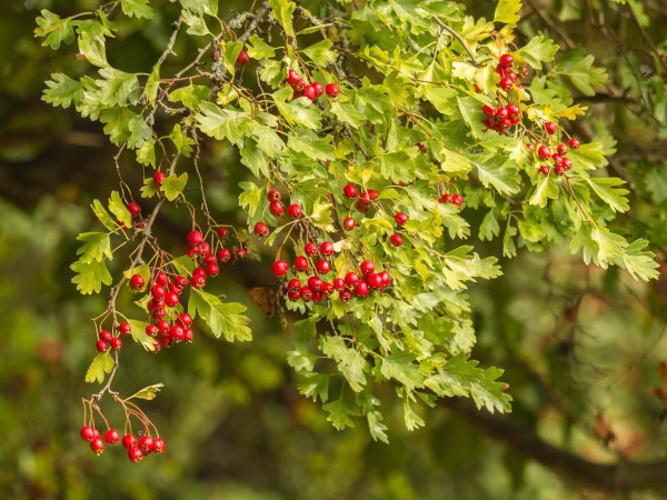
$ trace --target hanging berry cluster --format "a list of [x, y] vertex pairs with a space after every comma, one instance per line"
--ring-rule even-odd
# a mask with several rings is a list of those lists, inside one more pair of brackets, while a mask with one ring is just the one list
[[293, 100], [302, 96], [306, 96], [309, 100], [314, 101], [326, 92], [328, 96], [333, 98], [338, 96], [340, 93], [340, 89], [336, 83], [328, 83], [324, 88], [319, 82], [315, 81], [309, 84], [306, 84], [300, 75], [294, 70], [290, 69], [288, 73], [287, 81], [293, 90]]

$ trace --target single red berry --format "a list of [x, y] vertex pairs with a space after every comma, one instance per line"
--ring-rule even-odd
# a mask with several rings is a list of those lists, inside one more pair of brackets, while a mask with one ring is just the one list
[[148, 324], [146, 327], [145, 332], [146, 330], [146, 334], [152, 337], [156, 336], [159, 330], [157, 326], [153, 324]]
[[378, 289], [382, 287], [383, 283], [382, 276], [378, 273], [370, 273], [366, 278], [366, 283], [372, 288]]
[[125, 434], [122, 439], [122, 443], [124, 447], [129, 449], [130, 448], [137, 445], [138, 441], [134, 435], [130, 434]]
[[551, 157], [555, 165], [561, 165], [563, 161], [563, 158], [559, 155], [556, 153]]
[[283, 214], [284, 213], [284, 209], [282, 204], [278, 201], [272, 201], [269, 205], [269, 210], [271, 214], [277, 217]]
[[153, 439], [151, 436], [145, 435], [141, 437], [139, 442], [139, 446], [144, 453], [152, 451], [153, 443]]
[[369, 189], [368, 192], [368, 196], [371, 201], [377, 200], [379, 196], [379, 192], [378, 191], [373, 189]]
[[221, 226], [216, 228], [216, 231], [219, 237], [219, 238], [223, 239], [229, 236], [229, 230], [227, 227], [223, 227]]
[[311, 256], [316, 255], [318, 252], [318, 248], [316, 244], [312, 242], [307, 242], [305, 245], [304, 250], [306, 254], [306, 255]]
[[99, 352], [103, 352], [107, 350], [108, 345], [106, 341], [102, 340], [98, 340], [96, 343], [96, 347]]
[[188, 282], [187, 278], [185, 276], [181, 275], [177, 275], [173, 280], [179, 287], [183, 288], [187, 286]]
[[367, 193], [362, 193], [362, 197], [358, 200], [356, 205], [358, 210], [363, 213], [367, 211], [370, 207], [370, 200], [369, 202]]
[[226, 248], [224, 247], [217, 251], [217, 259], [221, 262], [225, 263], [229, 261], [231, 257], [231, 252]]
[[451, 196], [451, 202], [459, 207], [461, 207], [463, 203], [463, 197], [460, 193], [456, 193]]
[[185, 328], [191, 326], [193, 323], [193, 319], [188, 313], [184, 312], [179, 314], [178, 319], [178, 323]]
[[161, 438], [157, 438], [153, 440], [153, 444], [152, 451], [158, 453], [162, 453], [165, 451], [166, 447], [164, 440], [163, 441]]
[[562, 166], [566, 169], [570, 169], [572, 166], [572, 160], [568, 158], [563, 158], [562, 161]]
[[322, 282], [320, 289], [322, 293], [327, 294], [333, 292], [334, 288], [334, 287], [331, 283], [327, 282]]
[[513, 80], [510, 78], [505, 77], [500, 80], [499, 85], [502, 89], [508, 91], [512, 88], [513, 84]]
[[360, 271], [365, 275], [371, 273], [375, 271], [375, 266], [373, 262], [369, 260], [365, 260], [361, 263], [360, 267]]
[[217, 263], [215, 262], [211, 262], [206, 265], [206, 271], [207, 275], [213, 277], [218, 275], [219, 273], [219, 267]]
[[292, 278], [288, 283], [287, 288], [290, 289], [294, 290], [299, 289], [301, 288], [301, 284], [299, 280], [295, 278]]
[[190, 343], [193, 341], [194, 337], [194, 333], [192, 329], [188, 328], [187, 327], [184, 331], [184, 339], [185, 341]]
[[360, 297], [368, 296], [369, 292], [368, 285], [364, 282], [360, 282], [356, 284], [355, 289], [355, 294]]
[[93, 452], [98, 455], [99, 455], [104, 451], [105, 445], [104, 447], [104, 443], [101, 438], [97, 438], [90, 441], [90, 447]]
[[82, 426], [80, 430], [80, 435], [82, 439], [86, 441], [90, 441], [94, 439], [95, 435], [94, 430], [91, 426]]
[[562, 156], [564, 156], [566, 155], [568, 151], [568, 147], [561, 143], [557, 147], [557, 153]]
[[358, 190], [357, 188], [354, 184], [348, 183], [344, 186], [344, 194], [347, 198], [351, 199], [352, 198], [356, 198], [358, 195]]
[[115, 444], [120, 440], [120, 436], [117, 430], [113, 428], [110, 428], [105, 432], [104, 437], [104, 441], [108, 444]]
[[122, 346], [122, 339], [119, 337], [113, 337], [110, 342], [110, 346], [112, 350], [119, 350]]
[[287, 211], [289, 216], [294, 219], [299, 218], [303, 216], [303, 211], [300, 205], [296, 204], [290, 204], [288, 207]]
[[143, 459], [144, 455], [140, 448], [136, 446], [132, 446], [132, 447], [128, 449], [128, 457], [131, 461], [136, 463], [137, 462], [141, 461]]
[[408, 220], [408, 216], [405, 213], [401, 212], [397, 212], [394, 216], [395, 221], [398, 226], [402, 226], [406, 224]]
[[158, 321], [156, 326], [160, 332], [164, 334], [166, 332], [170, 329], [170, 325], [169, 324], [166, 320], [162, 320]]
[[155, 298], [163, 298], [166, 294], [164, 287], [156, 284], [152, 287], [151, 288], [151, 295]]
[[322, 95], [324, 93], [324, 89], [322, 85], [319, 82], [315, 81], [311, 83], [311, 88], [312, 86], [315, 90], [318, 97]]
[[540, 158], [544, 160], [550, 158], [551, 154], [549, 147], [545, 145], [541, 145], [538, 150], [538, 154]]
[[301, 295], [300, 291], [300, 287], [299, 289], [290, 289], [288, 293], [288, 297], [291, 301], [295, 301], [299, 299]]
[[127, 208], [133, 218], [135, 218], [139, 215], [141, 214], [141, 206], [136, 202], [132, 201], [127, 204]]
[[351, 287], [360, 281], [360, 279], [358, 275], [354, 272], [348, 272], [345, 277], [345, 282], [347, 286]]
[[386, 287], [390, 285], [391, 283], [391, 278], [388, 272], [386, 271], [382, 271], [384, 272], [379, 273], [382, 283], [382, 287]]
[[346, 231], [350, 231], [354, 229], [356, 224], [356, 222], [354, 218], [350, 217], [346, 217], [343, 222], [343, 226]]
[[570, 148], [573, 149], [578, 149], [580, 146], [580, 142], [578, 139], [574, 138], [570, 138], [568, 142]]
[[159, 187], [166, 178], [167, 176], [164, 172], [160, 171], [158, 171], [154, 173], [153, 177], [153, 181], [155, 185]]
[[302, 79], [297, 72], [291, 69], [288, 72], [288, 82], [292, 85], [298, 84], [298, 83], [302, 82]]
[[333, 243], [332, 243], [328, 241], [325, 241], [320, 244], [320, 253], [323, 255], [333, 255], [335, 250], [334, 247]]
[[98, 335], [98, 339], [106, 342], [110, 341], [113, 337], [112, 333], [109, 330], [103, 329], [99, 331]]
[[131, 325], [127, 322], [121, 322], [119, 325], [119, 330], [121, 334], [125, 335], [129, 335], [131, 332]]
[[300, 293], [300, 298], [305, 302], [309, 302], [311, 301], [313, 296], [313, 291], [307, 286], [303, 286], [305, 287], [302, 287], [299, 293]]
[[548, 166], [543, 164], [539, 168], [540, 173], [541, 173], [544, 175], [548, 175], [550, 170]]
[[308, 99], [312, 101], [316, 100], [318, 96], [317, 89], [312, 85], [307, 85], [304, 90], [304, 94]]
[[247, 248], [243, 247], [239, 247], [236, 251], [236, 256], [240, 259], [242, 259], [246, 257], [248, 252]]
[[197, 230], [192, 230], [188, 233], [187, 238], [188, 246], [193, 247], [194, 247], [199, 244], [200, 244], [204, 241], [203, 236], [201, 232]]
[[560, 165], [559, 165], [554, 168], [554, 172], [558, 175], [562, 175], [565, 171], [566, 170], [564, 166]]
[[170, 307], [174, 307], [175, 306], [179, 303], [179, 298], [177, 294], [172, 292], [170, 292], [165, 295], [165, 302], [166, 306]]
[[402, 245], [403, 243], [403, 239], [399, 234], [395, 233], [390, 236], [390, 240], [391, 244], [397, 247]]
[[308, 288], [313, 291], [320, 290], [322, 283], [322, 281], [320, 277], [316, 276], [312, 276], [308, 278]]
[[185, 332], [183, 327], [179, 325], [172, 325], [170, 329], [170, 335], [173, 341], [183, 341], [185, 338]]
[[509, 116], [509, 112], [507, 108], [505, 107], [500, 107], [496, 112], [496, 116], [499, 118], [504, 119], [508, 117]]
[[526, 143], [526, 147], [532, 154], [535, 150], [535, 148], [533, 144], [529, 143], [527, 145]]
[[190, 283], [193, 288], [198, 288], [196, 289], [202, 288], [206, 286], [206, 277], [201, 275], [193, 275], [191, 278]]
[[501, 55], [499, 59], [500, 64], [503, 68], [507, 68], [511, 67], [513, 63], [513, 59], [512, 55], [506, 53], [506, 54]]
[[283, 260], [276, 260], [273, 264], [272, 268], [273, 272], [276, 277], [283, 277], [288, 272], [289, 268], [289, 266], [287, 262]]
[[511, 103], [506, 106], [507, 111], [508, 110], [509, 115], [516, 115], [520, 113], [520, 109], [517, 104]]
[[309, 266], [307, 258], [303, 256], [297, 256], [295, 260], [294, 265], [295, 269], [299, 272], [303, 272], [307, 270]]
[[160, 286], [165, 286], [168, 284], [169, 280], [167, 274], [163, 271], [160, 270], [156, 275], [155, 279], [155, 283]]
[[485, 116], [489, 117], [493, 116], [496, 112], [496, 110], [494, 107], [487, 104], [485, 104], [482, 109], [482, 111]]
[[238, 55], [237, 58], [237, 64], [242, 65], [244, 65], [248, 63], [250, 58], [248, 52], [245, 50], [241, 50]]
[[352, 293], [348, 288], [344, 288], [339, 291], [339, 296], [342, 301], [345, 302], [349, 301], [352, 297]]
[[345, 281], [341, 278], [337, 277], [339, 278], [335, 278], [333, 282], [333, 287], [337, 290], [339, 290], [345, 287]]
[[331, 267], [330, 263], [327, 260], [321, 259], [316, 262], [316, 268], [319, 274], [325, 274], [329, 273]]
[[254, 228], [254, 232], [257, 237], [263, 237], [267, 235], [268, 235], [269, 229], [269, 228], [265, 223], [260, 221], [261, 222], [257, 222]]
[[555, 133], [557, 129], [557, 125], [555, 123], [548, 121], [545, 124], [545, 130], [546, 130], [548, 134], [553, 134]]
[[137, 290], [142, 289], [145, 283], [144, 280], [142, 276], [138, 274], [134, 274], [130, 279], [130, 286], [133, 290]]
[[328, 83], [325, 88], [326, 92], [329, 97], [337, 97], [340, 93], [340, 89], [336, 83]]

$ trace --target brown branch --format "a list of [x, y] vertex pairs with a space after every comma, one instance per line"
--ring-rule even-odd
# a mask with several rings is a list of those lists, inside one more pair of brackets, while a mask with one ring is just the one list
[[467, 43], [459, 33], [436, 17], [433, 18], [439, 26], [446, 31], [456, 38], [461, 44], [464, 48], [473, 62], [475, 66], [480, 66], [480, 64], [472, 50]]
[[530, 425], [519, 421], [514, 417], [477, 410], [469, 401], [461, 399], [449, 399], [442, 402], [443, 406], [449, 409], [458, 416], [484, 432], [493, 439], [501, 442], [528, 458], [536, 461], [559, 476], [563, 480], [583, 488], [610, 493], [625, 493], [636, 490], [654, 490], [663, 494], [667, 493], [667, 460], [651, 462], [634, 462], [620, 461], [612, 463], [599, 463], [584, 459], [580, 456], [544, 441]]

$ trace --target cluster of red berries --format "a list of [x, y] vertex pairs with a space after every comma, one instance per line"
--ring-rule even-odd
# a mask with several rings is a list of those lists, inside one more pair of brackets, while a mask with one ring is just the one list
[[[348, 272], [344, 278], [337, 277], [331, 282], [324, 281], [317, 274], [325, 275], [330, 272], [331, 266], [328, 260], [321, 258], [315, 262], [314, 267], [316, 273], [307, 278], [304, 285], [296, 276], [289, 280], [286, 287], [288, 298], [293, 301], [301, 300], [305, 302], [320, 302], [326, 296], [338, 290], [341, 301], [349, 301], [353, 296], [360, 297], [367, 297], [371, 289], [382, 289], [388, 287], [391, 283], [391, 277], [387, 271], [375, 272], [375, 264], [367, 259], [360, 264], [361, 278], [356, 272]], [[316, 244], [311, 242], [307, 243], [305, 249], [306, 254], [312, 257], [319, 253], [323, 255], [331, 255], [335, 252], [332, 242], [324, 241], [318, 249]], [[305, 256], [296, 256], [294, 263], [294, 273], [307, 273], [313, 270], [309, 261]], [[273, 272], [276, 277], [283, 278], [289, 273], [290, 265], [284, 260], [276, 260], [273, 265]]]
[[[285, 213], [285, 208], [281, 201], [282, 197], [281, 193], [276, 189], [272, 189], [267, 192], [267, 198], [269, 202], [269, 212], [276, 217], [279, 217]], [[293, 219], [298, 219], [304, 216], [303, 208], [298, 204], [294, 203], [287, 206], [287, 215]], [[268, 235], [268, 226], [262, 222], [256, 224], [254, 232], [256, 236], [261, 237]]]
[[106, 329], [103, 329], [98, 332], [98, 339], [96, 343], [96, 349], [100, 352], [104, 352], [108, 349], [115, 350], [119, 350], [122, 346], [122, 339], [120, 338], [120, 334], [125, 335], [129, 335], [131, 332], [131, 328], [130, 324], [126, 322], [123, 322], [118, 325], [118, 330], [119, 334], [115, 335], [110, 331]]
[[528, 70], [527, 66], [522, 67], [518, 75], [512, 68], [514, 61], [512, 55], [507, 53], [500, 56], [498, 64], [495, 71], [499, 76], [498, 86], [505, 91], [509, 91], [515, 86], [521, 90], [524, 86], [520, 83], [519, 79], [528, 75]]
[[451, 194], [445, 193], [439, 197], [438, 201], [441, 203], [451, 203], [459, 207], [461, 207], [463, 203], [464, 199], [461, 193], [457, 193]]
[[291, 68], [288, 72], [287, 81], [293, 90], [293, 99], [300, 97], [305, 95], [309, 100], [314, 101], [326, 92], [329, 97], [337, 97], [340, 93], [340, 89], [336, 83], [328, 83], [325, 88], [317, 81], [311, 83], [307, 85], [299, 74]]
[[482, 111], [485, 117], [482, 119], [482, 123], [489, 129], [493, 130], [501, 134], [518, 123], [521, 119], [519, 106], [513, 103], [510, 103], [504, 106], [498, 106], [497, 108], [487, 104], [483, 106]]
[[[580, 145], [579, 139], [574, 138], [569, 138], [567, 147], [564, 143], [559, 143], [554, 154], [548, 145], [540, 145], [537, 149], [537, 154], [540, 160], [547, 160], [551, 159], [554, 165], [553, 170], [556, 175], [561, 175], [572, 168], [572, 159], [565, 157], [570, 149], [578, 149]], [[557, 130], [557, 126], [551, 122], [546, 122], [545, 127], [549, 134], [553, 134]], [[548, 175], [551, 169], [547, 164], [542, 164], [538, 167], [541, 174]], [[527, 147], [531, 153], [535, 153], [535, 146], [529, 143]]]
[[[151, 453], [163, 453], [166, 448], [165, 442], [160, 438], [154, 438], [148, 435], [145, 435], [138, 439], [132, 434], [125, 434], [122, 439], [122, 444], [128, 451], [128, 458], [133, 462], [138, 462]], [[116, 444], [121, 440], [119, 432], [113, 428], [109, 428], [104, 434], [103, 440], [99, 430], [89, 425], [86, 425], [80, 428], [80, 435], [83, 440], [89, 442], [91, 450], [97, 455], [103, 454], [105, 448], [105, 444], [110, 445]]]

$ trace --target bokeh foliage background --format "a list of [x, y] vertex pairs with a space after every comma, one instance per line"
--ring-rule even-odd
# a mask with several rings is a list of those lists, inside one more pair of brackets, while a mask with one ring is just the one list
[[[521, 252], [512, 262], [502, 262], [504, 277], [472, 287], [479, 340], [475, 356], [486, 364], [503, 367], [515, 401], [514, 412], [507, 419], [486, 421], [458, 405], [430, 410], [427, 428], [414, 433], [403, 432], [399, 407], [390, 420], [390, 445], [372, 442], [365, 427], [336, 433], [318, 407], [296, 394], [294, 375], [284, 359], [293, 336], [249, 299], [249, 290], [271, 280], [267, 262], [245, 261], [226, 268], [219, 286], [230, 296], [249, 305], [256, 340], [246, 345], [219, 344], [201, 335], [191, 348], [167, 351], [154, 358], [139, 352], [125, 354], [135, 368], [118, 378], [122, 391], [162, 381], [170, 389], [145, 405], [168, 442], [168, 454], [133, 465], [114, 449], [95, 459], [77, 435], [81, 415], [80, 396], [91, 392], [81, 377], [90, 358], [91, 318], [103, 308], [102, 298], [82, 298], [70, 283], [68, 266], [75, 252], [74, 235], [93, 224], [86, 206], [94, 197], [103, 197], [117, 180], [112, 161], [113, 151], [98, 127], [67, 111], [55, 109], [40, 101], [43, 82], [53, 71], [82, 72], [85, 64], [73, 58], [73, 50], [56, 52], [43, 49], [33, 37], [34, 19], [43, 7], [65, 15], [97, 6], [95, 0], [5, 0], [0, 6], [0, 315], [3, 324], [0, 346], [0, 486], [3, 498], [377, 498], [546, 499], [615, 497], [611, 475], [580, 482], [557, 467], [542, 465], [536, 446], [521, 446], [521, 432], [587, 462], [662, 460], [666, 442], [667, 375], [661, 374], [661, 363], [667, 360], [667, 276], [643, 286], [619, 271], [587, 268], [561, 248], [540, 256]], [[610, 77], [596, 97], [578, 96], [593, 111], [576, 132], [585, 140], [595, 135], [617, 148], [609, 170], [631, 182], [633, 211], [619, 221], [627, 232], [650, 240], [662, 264], [667, 236], [667, 71], [667, 3], [660, 0], [526, 0], [519, 29], [526, 39], [542, 29], [563, 46], [592, 53]], [[149, 24], [124, 18], [118, 41], [110, 47], [109, 61], [130, 72], [145, 69], [163, 50], [173, 17], [167, 2]], [[233, 223], [241, 172], [233, 150], [218, 146], [207, 152], [209, 201]], [[172, 212], [158, 223], [163, 241], [177, 246], [188, 222]], [[495, 2], [465, 1], [472, 15], [491, 17]], [[630, 498], [661, 498], [667, 488], [667, 466], [664, 487], [634, 490]], [[230, 18], [250, 4], [236, 0], [222, 5]], [[196, 49], [184, 38], [175, 47], [182, 60]], [[133, 180], [131, 160], [123, 165], [125, 176]], [[492, 244], [481, 253], [502, 253]]]

